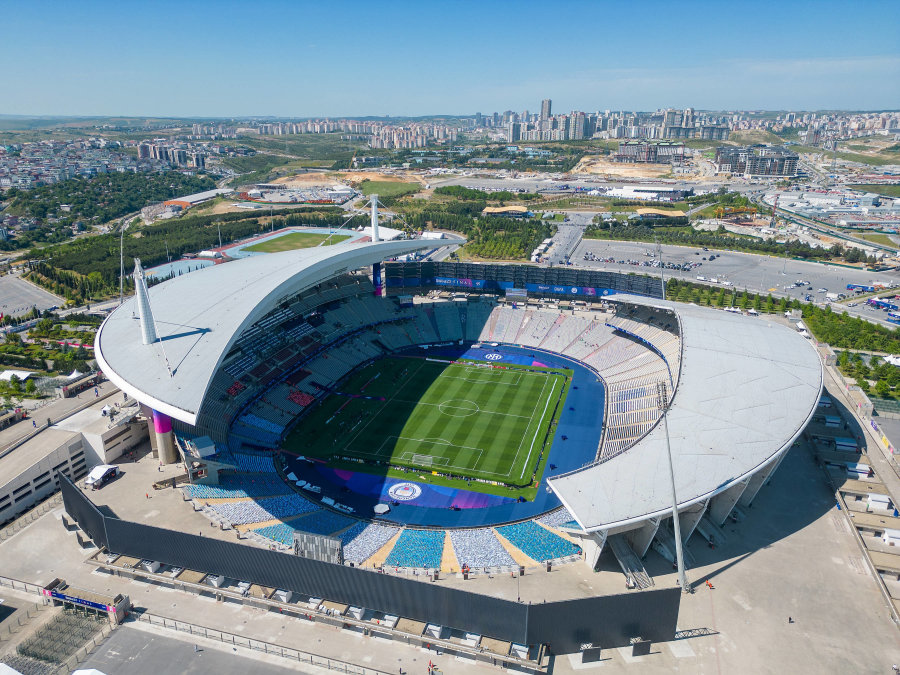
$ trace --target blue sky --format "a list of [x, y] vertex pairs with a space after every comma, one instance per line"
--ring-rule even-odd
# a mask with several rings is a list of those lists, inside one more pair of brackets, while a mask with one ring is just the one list
[[93, 2], [0, 0], [0, 114], [196, 116], [336, 116], [466, 114], [507, 110], [538, 110], [541, 98], [552, 97], [555, 111], [612, 109], [647, 110], [670, 106], [708, 109], [900, 109], [900, 2], [672, 2], [490, 2], [341, 2]]

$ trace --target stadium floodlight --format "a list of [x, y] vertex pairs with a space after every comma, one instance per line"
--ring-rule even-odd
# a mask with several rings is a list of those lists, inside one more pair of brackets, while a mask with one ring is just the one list
[[678, 583], [684, 593], [691, 591], [685, 573], [682, 541], [681, 537], [679, 516], [677, 509], [677, 499], [669, 432], [667, 421], [667, 413], [669, 405], [667, 387], [665, 381], [659, 381], [656, 386], [657, 390], [657, 405], [662, 414], [665, 433], [672, 493], [672, 514], [676, 552], [676, 561], [678, 572]]

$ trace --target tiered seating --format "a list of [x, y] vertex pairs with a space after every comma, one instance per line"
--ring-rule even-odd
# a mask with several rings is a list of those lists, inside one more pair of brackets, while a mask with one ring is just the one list
[[212, 509], [228, 523], [235, 525], [264, 522], [271, 520], [291, 518], [320, 510], [318, 506], [296, 494], [289, 494], [276, 497], [264, 499], [217, 503], [208, 506]]
[[262, 418], [252, 413], [246, 413], [238, 419], [243, 423], [250, 426], [256, 427], [272, 434], [279, 435], [283, 432], [284, 426]]
[[444, 545], [445, 535], [444, 531], [405, 529], [393, 547], [385, 562], [386, 566], [435, 569], [440, 567]]
[[440, 342], [440, 339], [435, 331], [434, 326], [423, 305], [416, 305], [414, 313], [414, 320], [409, 329], [414, 339], [414, 342], [422, 344]]
[[373, 523], [360, 522], [338, 536], [343, 544], [344, 561], [361, 564], [386, 545], [391, 538], [397, 534], [400, 528]]
[[515, 564], [514, 560], [504, 548], [490, 528], [479, 528], [481, 529], [453, 530], [449, 532], [452, 545], [459, 564], [474, 568], [479, 567], [494, 567], [511, 565]]
[[602, 322], [595, 321], [583, 332], [564, 350], [564, 354], [580, 361], [596, 351], [603, 348], [607, 344], [615, 338], [612, 329], [607, 326]]
[[607, 416], [603, 442], [601, 448], [600, 459], [607, 459], [625, 450], [650, 430], [659, 418], [661, 413], [658, 407], [657, 396], [657, 380], [646, 384], [642, 378], [638, 380], [627, 380], [609, 384], [607, 388]]
[[323, 535], [328, 535], [341, 530], [359, 521], [358, 520], [328, 510], [322, 509], [291, 523], [294, 528], [303, 531]]
[[496, 531], [518, 548], [529, 557], [540, 562], [562, 558], [580, 554], [581, 549], [567, 540], [552, 533], [531, 521], [498, 527]]
[[268, 473], [275, 473], [276, 469], [274, 463], [274, 459], [272, 454], [253, 453], [244, 453], [239, 452], [231, 454], [232, 461], [240, 470], [245, 472]]
[[566, 525], [569, 523], [575, 523], [572, 515], [565, 507], [561, 507], [536, 519], [540, 523], [549, 527], [558, 527]]
[[518, 344], [537, 347], [546, 338], [547, 334], [554, 324], [558, 316], [558, 313], [547, 312], [536, 310], [526, 310], [526, 315], [515, 341]]
[[288, 546], [292, 547], [295, 529], [290, 525], [283, 523], [277, 524], [251, 530], [255, 533], [279, 543]]
[[552, 352], [564, 353], [567, 347], [574, 342], [577, 337], [591, 325], [592, 321], [588, 318], [564, 315], [560, 315], [540, 347]]
[[511, 313], [507, 327], [500, 339], [503, 343], [516, 344], [516, 338], [518, 334], [526, 315], [525, 311], [522, 309], [515, 309], [507, 308]]
[[498, 307], [492, 312], [489, 340], [499, 342], [503, 340], [506, 330], [513, 318], [515, 310], [507, 307]]
[[457, 341], [463, 339], [463, 327], [460, 321], [460, 317], [457, 306], [464, 303], [450, 302], [438, 302], [433, 305], [435, 319], [441, 339], [445, 341]]
[[489, 336], [487, 323], [488, 317], [492, 315], [492, 311], [495, 305], [489, 302], [479, 301], [467, 303], [465, 334], [465, 339], [470, 341], [487, 340]]
[[220, 476], [220, 485], [193, 485], [185, 486], [184, 491], [190, 499], [216, 499], [255, 498], [286, 494], [291, 491], [288, 487], [278, 476], [256, 475], [252, 476], [238, 474]]

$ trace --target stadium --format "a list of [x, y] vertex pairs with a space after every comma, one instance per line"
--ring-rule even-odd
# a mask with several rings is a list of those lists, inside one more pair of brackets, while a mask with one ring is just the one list
[[[104, 551], [191, 569], [381, 613], [519, 645], [521, 663], [535, 663], [544, 647], [562, 653], [674, 636], [680, 590], [655, 588], [641, 561], [651, 549], [674, 562], [673, 493], [683, 542], [700, 535], [712, 544], [735, 507], [748, 507], [811, 418], [822, 390], [822, 367], [817, 352], [795, 332], [769, 321], [663, 300], [661, 279], [634, 275], [513, 265], [385, 261], [434, 248], [433, 241], [360, 241], [251, 257], [193, 272], [147, 289], [137, 264], [135, 294], [108, 317], [96, 335], [96, 356], [106, 377], [141, 404], [152, 423], [151, 442], [161, 464], [182, 463], [187, 473], [172, 484], [192, 506], [241, 541], [224, 544], [190, 534], [115, 519], [66, 482], [62, 487], [67, 510]], [[625, 577], [630, 593], [530, 605], [409, 579], [525, 573], [530, 568], [578, 564], [594, 569], [604, 551], [612, 551]]]

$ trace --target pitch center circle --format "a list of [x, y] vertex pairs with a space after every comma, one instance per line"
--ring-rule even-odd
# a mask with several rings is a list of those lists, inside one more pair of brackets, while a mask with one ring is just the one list
[[476, 403], [465, 399], [450, 399], [439, 404], [439, 410], [446, 415], [453, 417], [467, 417], [477, 413], [481, 410]]

